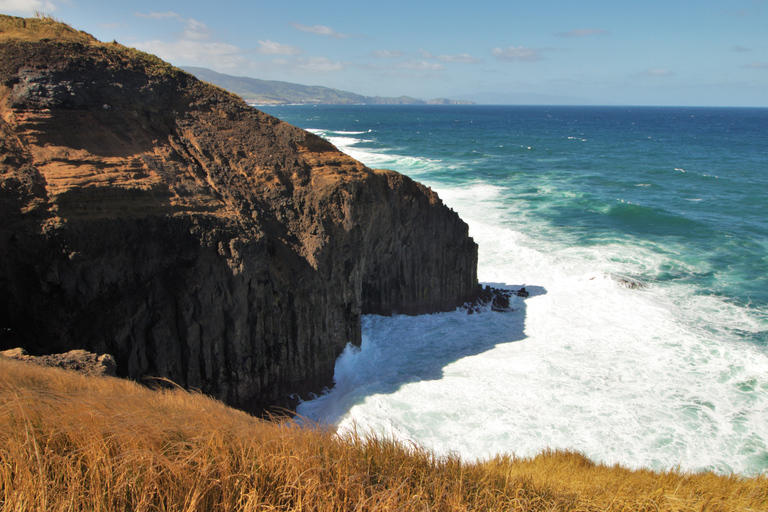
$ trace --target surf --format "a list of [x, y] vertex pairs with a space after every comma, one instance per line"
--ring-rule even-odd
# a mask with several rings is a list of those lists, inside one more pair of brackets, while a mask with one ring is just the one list
[[[768, 132], [767, 112], [702, 110], [693, 119], [687, 111], [668, 109], [517, 107], [450, 109], [337, 108], [313, 109], [312, 128], [369, 166], [393, 168], [429, 185], [467, 222], [480, 250], [479, 277], [483, 283], [536, 290], [509, 314], [452, 312], [422, 317], [364, 317], [362, 347], [348, 347], [337, 363], [335, 389], [298, 407], [300, 414], [337, 425], [340, 430], [372, 429], [442, 452], [477, 460], [504, 452], [525, 456], [550, 448], [575, 449], [598, 461], [634, 467], [759, 474], [768, 469], [768, 387], [763, 378], [768, 370], [768, 263], [765, 252], [768, 229], [764, 215], [768, 190], [759, 162], [765, 151], [755, 134]], [[299, 108], [291, 122], [302, 125]]]

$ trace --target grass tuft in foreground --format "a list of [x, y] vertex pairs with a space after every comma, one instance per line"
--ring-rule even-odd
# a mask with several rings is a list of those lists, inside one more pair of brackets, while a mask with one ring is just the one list
[[341, 438], [329, 429], [300, 427], [284, 422], [258, 420], [202, 395], [176, 390], [152, 391], [128, 381], [105, 377], [91, 377], [0, 358], [0, 511], [56, 511], [335, 510], [550, 510], [747, 511], [768, 509], [768, 479], [638, 471], [595, 464], [577, 453], [550, 451], [528, 460], [503, 455], [486, 462], [468, 463], [454, 457], [440, 458], [419, 447], [365, 434]]

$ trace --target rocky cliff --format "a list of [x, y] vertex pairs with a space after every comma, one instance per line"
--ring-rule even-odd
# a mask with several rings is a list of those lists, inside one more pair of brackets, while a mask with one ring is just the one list
[[149, 55], [113, 43], [105, 44], [50, 19], [0, 18], [0, 349], [22, 346], [34, 354], [82, 349], [115, 355], [118, 376], [162, 376], [249, 410], [288, 404], [290, 395], [318, 391], [331, 384], [335, 360], [348, 342], [360, 343], [360, 314], [424, 313], [453, 309], [475, 291], [477, 250], [464, 222], [429, 189], [395, 172], [368, 169], [322, 139], [249, 107], [239, 99]]

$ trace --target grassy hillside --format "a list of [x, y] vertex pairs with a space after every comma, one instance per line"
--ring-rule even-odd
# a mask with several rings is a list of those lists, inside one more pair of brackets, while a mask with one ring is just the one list
[[396, 97], [371, 97], [334, 89], [318, 86], [307, 86], [287, 82], [263, 80], [246, 77], [241, 77], [218, 73], [206, 68], [194, 67], [184, 67], [183, 69], [200, 79], [209, 82], [239, 95], [248, 102], [260, 104], [469, 104], [473, 102], [448, 100], [442, 99], [426, 101], [406, 96]]
[[301, 428], [287, 422], [259, 420], [206, 397], [177, 390], [152, 391], [132, 382], [106, 377], [92, 377], [0, 358], [0, 510], [78, 510], [101, 511], [124, 510], [335, 510], [573, 510], [732, 511], [767, 510], [768, 479], [635, 471], [598, 465], [575, 453], [548, 452], [529, 460], [505, 456], [479, 463], [437, 457], [414, 445], [366, 435], [340, 437], [327, 428]]
[[217, 85], [241, 96], [247, 101], [256, 102], [264, 104], [277, 103], [324, 103], [349, 104], [364, 103], [365, 98], [362, 96], [333, 89], [316, 86], [305, 86], [286, 82], [261, 80], [253, 78], [232, 76], [215, 72], [206, 68], [192, 67], [182, 68], [200, 79]]

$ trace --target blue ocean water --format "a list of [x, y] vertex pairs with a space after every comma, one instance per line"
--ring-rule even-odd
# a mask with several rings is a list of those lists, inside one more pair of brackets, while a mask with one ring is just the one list
[[546, 448], [573, 448], [598, 461], [636, 467], [759, 474], [768, 471], [768, 109], [522, 106], [279, 106], [262, 110], [320, 135], [370, 167], [394, 169], [429, 185], [467, 222], [480, 250], [479, 277], [482, 282], [532, 290], [531, 298], [517, 300], [515, 313], [471, 315], [459, 312], [413, 317], [365, 317], [362, 348], [349, 347], [337, 363], [334, 390], [300, 406], [300, 414], [347, 429], [368, 429], [415, 442], [438, 452], [483, 459], [504, 451], [531, 457]]

